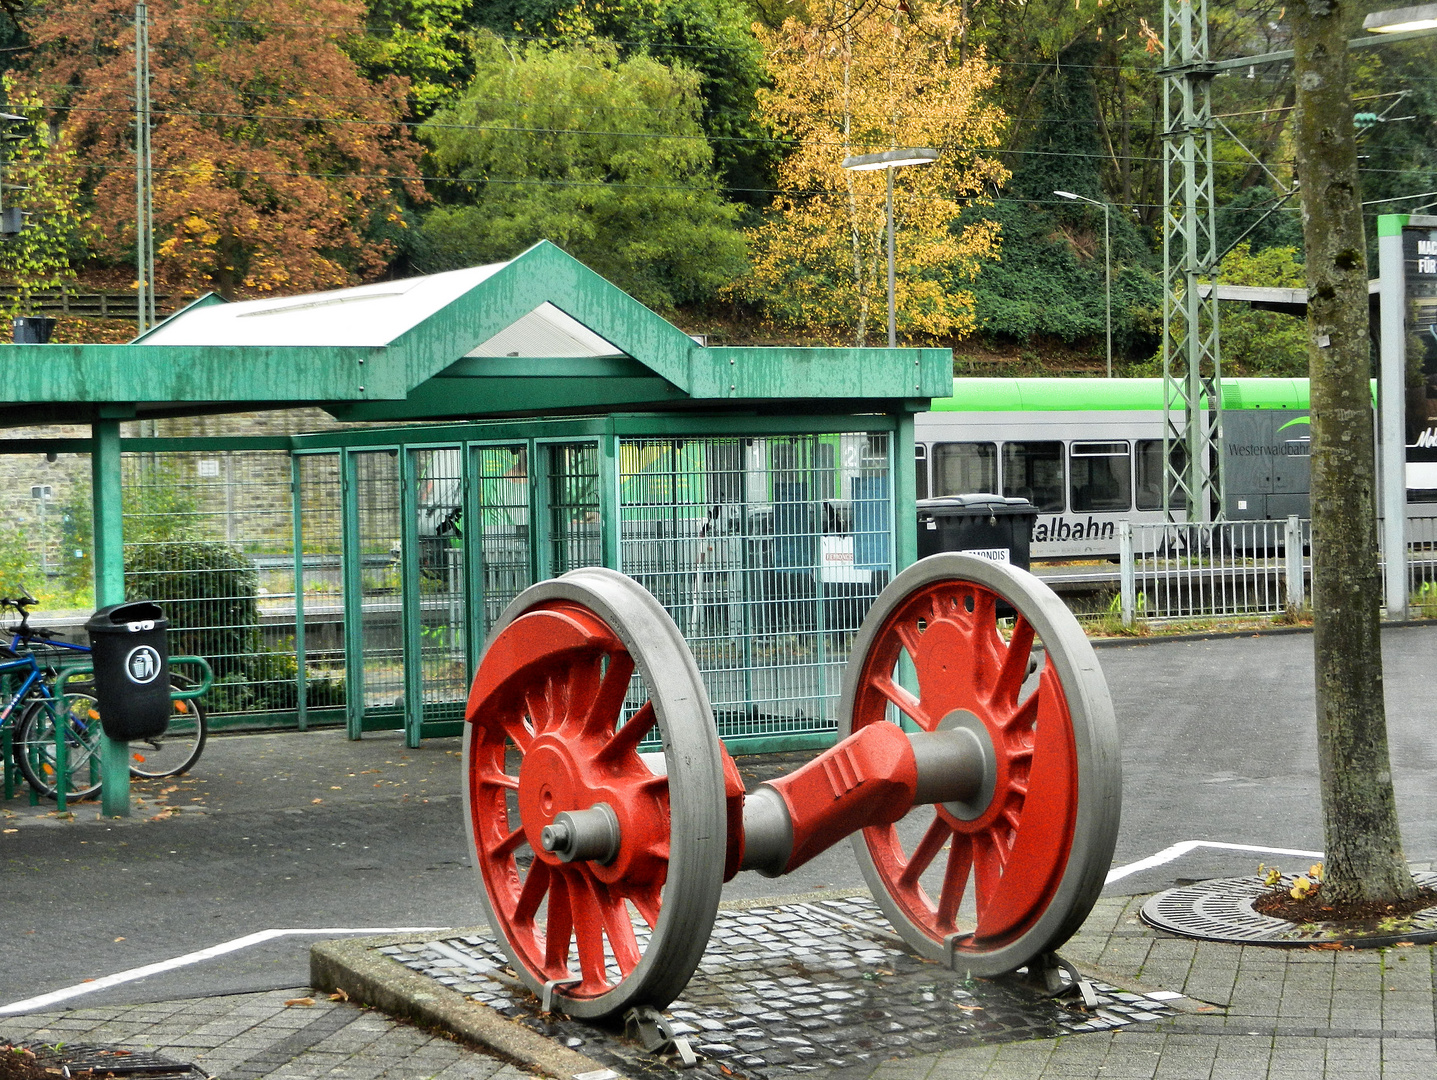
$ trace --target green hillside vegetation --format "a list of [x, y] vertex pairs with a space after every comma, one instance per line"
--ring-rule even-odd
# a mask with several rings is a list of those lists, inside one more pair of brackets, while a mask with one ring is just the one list
[[[1156, 374], [1163, 322], [1162, 7], [1156, 0], [1042, 0], [1003, 6], [888, 0], [842, 6], [811, 0], [256, 0], [234, 11], [202, 0], [157, 0], [150, 4], [157, 269], [171, 308], [209, 288], [237, 297], [291, 293], [505, 259], [546, 237], [685, 327], [726, 341], [806, 343], [881, 339], [884, 316], [881, 184], [836, 169], [843, 156], [930, 140], [942, 153], [942, 168], [896, 173], [900, 339], [952, 346], [965, 373], [1100, 372], [1108, 319], [1104, 283], [1111, 266], [1111, 331], [1118, 374]], [[132, 7], [119, 0], [47, 0], [0, 11], [0, 43], [10, 61], [6, 99], [28, 119], [12, 126], [7, 198], [30, 215], [23, 241], [0, 252], [7, 302], [23, 315], [59, 286], [133, 294]], [[1214, 80], [1216, 225], [1223, 283], [1301, 286], [1300, 197], [1292, 189], [1291, 78], [1280, 64], [1225, 74]], [[1355, 63], [1364, 198], [1369, 215], [1423, 208], [1408, 196], [1437, 190], [1437, 103], [1426, 45], [1412, 41], [1364, 51]], [[1235, 375], [1302, 374], [1305, 363], [1297, 321], [1231, 304], [1223, 309], [1224, 369]], [[1213, 57], [1268, 52], [1290, 44], [1280, 3], [1211, 11]], [[124, 323], [65, 319], [61, 339], [123, 339]]]

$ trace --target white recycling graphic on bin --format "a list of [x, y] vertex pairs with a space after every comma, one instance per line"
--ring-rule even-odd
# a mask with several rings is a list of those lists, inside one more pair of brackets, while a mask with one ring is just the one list
[[154, 680], [158, 675], [162, 666], [160, 657], [156, 649], [148, 645], [142, 645], [130, 650], [125, 661], [126, 671], [130, 680], [138, 684], [145, 684]]

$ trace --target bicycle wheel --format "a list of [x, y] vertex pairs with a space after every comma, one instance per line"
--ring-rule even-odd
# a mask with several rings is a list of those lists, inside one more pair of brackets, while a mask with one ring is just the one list
[[[165, 732], [150, 739], [134, 740], [129, 743], [131, 775], [141, 778], [161, 778], [186, 773], [201, 756], [207, 737], [207, 726], [204, 710], [195, 699], [174, 699], [168, 726]], [[188, 683], [181, 677], [176, 677], [171, 681], [174, 689], [184, 689]]]
[[30, 786], [44, 797], [55, 798], [57, 793], [56, 740], [57, 717], [64, 726], [67, 762], [64, 783], [67, 800], [82, 799], [95, 794], [100, 788], [100, 754], [101, 729], [97, 700], [92, 694], [82, 691], [72, 691], [65, 694], [63, 701], [52, 699], [34, 699], [28, 704], [16, 729], [14, 747], [18, 765]]

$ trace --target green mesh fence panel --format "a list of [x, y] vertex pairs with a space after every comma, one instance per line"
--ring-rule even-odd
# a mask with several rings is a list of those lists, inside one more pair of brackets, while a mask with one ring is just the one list
[[345, 691], [342, 518], [340, 458], [338, 453], [303, 454], [296, 457], [302, 510], [300, 517], [304, 630], [303, 657], [309, 723], [342, 722]]
[[161, 602], [170, 624], [170, 653], [205, 656], [215, 673], [215, 686], [205, 698], [212, 714], [293, 713], [296, 706], [297, 664], [294, 647], [294, 571], [289, 454], [277, 451], [226, 451], [213, 453], [126, 453], [123, 462], [126, 595]]
[[425, 720], [454, 719], [457, 704], [465, 700], [468, 689], [466, 638], [468, 621], [465, 600], [465, 567], [462, 528], [462, 451], [457, 447], [410, 449], [412, 474], [416, 479], [416, 534], [418, 542], [419, 636], [422, 705]]
[[[624, 439], [620, 445], [620, 567], [656, 595], [677, 622], [697, 660], [712, 701], [721, 737], [799, 735], [835, 729], [835, 707], [854, 632], [892, 573], [892, 514], [888, 435], [856, 433], [779, 438]], [[634, 687], [630, 708], [643, 701]]]

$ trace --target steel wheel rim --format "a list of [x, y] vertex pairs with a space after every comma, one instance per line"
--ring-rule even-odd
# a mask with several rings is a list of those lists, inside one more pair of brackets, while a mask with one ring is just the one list
[[[539, 994], [550, 981], [578, 975], [579, 983], [554, 987], [556, 1007], [579, 1018], [602, 1018], [641, 1003], [663, 1008], [680, 993], [700, 961], [717, 911], [725, 856], [725, 812], [721, 756], [707, 695], [682, 635], [659, 603], [631, 578], [603, 568], [585, 568], [529, 588], [504, 610], [486, 643], [485, 662], [518, 638], [505, 632], [523, 616], [544, 613], [554, 627], [582, 627], [598, 641], [606, 630], [614, 644], [595, 647], [611, 657], [607, 672], [584, 674], [584, 653], [570, 654], [568, 682], [554, 683], [539, 664], [519, 677], [519, 684], [545, 687], [536, 700], [524, 699], [534, 729], [515, 731], [525, 711], [507, 692], [479, 693], [487, 675], [482, 663], [466, 713], [464, 757], [469, 842], [490, 924], [523, 980]], [[558, 866], [526, 836], [526, 827], [568, 808], [577, 791], [614, 806], [624, 824], [621, 851], [609, 867], [579, 862]], [[612, 657], [626, 654], [648, 687], [653, 708], [636, 716], [663, 738], [664, 775], [644, 765], [628, 739], [616, 740], [600, 719], [573, 737], [585, 701], [598, 702], [616, 721], [628, 678]], [[522, 761], [516, 776], [503, 766], [506, 739], [518, 746]], [[546, 809], [538, 792], [544, 786], [534, 776], [546, 777], [556, 801]], [[638, 913], [647, 935], [630, 929], [628, 905]], [[527, 845], [534, 857], [526, 872], [514, 858]], [[572, 707], [568, 714], [534, 715], [561, 703]], [[608, 758], [598, 752], [609, 742], [617, 749]], [[564, 728], [565, 739], [547, 738]]]
[[[157, 779], [180, 775], [189, 771], [201, 756], [207, 737], [206, 723], [203, 708], [196, 699], [178, 699], [171, 700], [171, 714], [165, 732], [151, 739], [133, 740], [130, 745], [130, 774], [141, 779]], [[171, 684], [176, 689], [187, 689], [188, 680], [177, 680]]]
[[[1101, 890], [1116, 841], [1121, 793], [1119, 746], [1110, 696], [1089, 641], [1061, 601], [1032, 575], [1012, 567], [953, 552], [924, 559], [896, 577], [878, 598], [856, 637], [839, 709], [840, 736], [898, 712], [927, 730], [967, 713], [979, 719], [992, 739], [998, 764], [994, 795], [984, 812], [966, 822], [944, 807], [915, 807], [911, 813], [928, 822], [918, 843], [907, 852], [894, 826], [866, 829], [851, 840], [869, 887], [894, 926], [923, 955], [980, 976], [1014, 970], [1060, 945], [1082, 924]], [[919, 673], [918, 696], [895, 690], [891, 674], [900, 652], [909, 652]], [[1045, 654], [1036, 689], [1023, 693], [1029, 652], [1036, 637]], [[998, 633], [995, 607], [1001, 598], [1017, 612], [1010, 642]], [[970, 890], [978, 908], [977, 927], [956, 925], [957, 911]], [[943, 873], [936, 900], [923, 887], [920, 876], [941, 866]]]
[[[101, 784], [92, 778], [97, 769], [99, 721], [97, 699], [88, 693], [71, 691], [65, 694], [63, 702], [54, 703], [67, 732], [67, 775], [63, 780], [66, 799], [83, 800], [100, 790]], [[36, 700], [27, 708], [14, 749], [16, 758], [27, 781], [44, 797], [56, 798], [62, 781], [56, 763], [54, 738], [55, 719], [44, 701]], [[79, 775], [87, 778], [77, 782]]]

